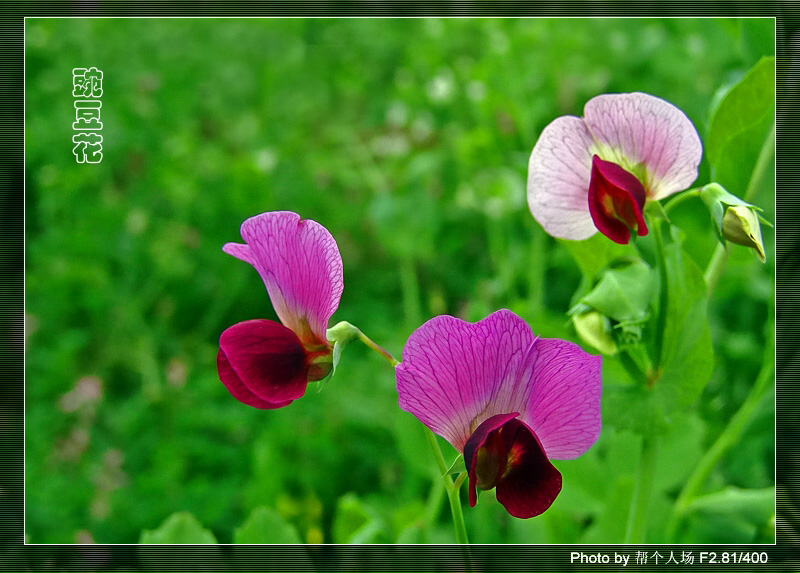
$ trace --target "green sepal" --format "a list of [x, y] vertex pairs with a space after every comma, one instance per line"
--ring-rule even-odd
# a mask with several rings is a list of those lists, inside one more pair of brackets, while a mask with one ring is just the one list
[[667, 213], [662, 204], [658, 201], [653, 200], [647, 202], [644, 210], [646, 215], [651, 219], [660, 219], [665, 221], [671, 224], [670, 220]]
[[[352, 340], [357, 337], [359, 332], [358, 328], [346, 321], [341, 321], [326, 331], [326, 336], [329, 342], [333, 343], [332, 358], [332, 367], [330, 373], [323, 381], [334, 375], [344, 347]], [[318, 391], [324, 387], [324, 384], [321, 384]]]
[[462, 470], [455, 468], [459, 463], [463, 463], [464, 458], [462, 454], [459, 454], [453, 461], [449, 468], [445, 472], [442, 477], [453, 474], [459, 474]]

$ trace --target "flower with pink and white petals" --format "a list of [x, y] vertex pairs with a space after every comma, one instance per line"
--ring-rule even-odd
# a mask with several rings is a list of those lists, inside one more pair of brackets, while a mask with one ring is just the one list
[[632, 233], [642, 236], [648, 233], [642, 214], [646, 200], [658, 200], [685, 189], [696, 179], [698, 166], [702, 157], [702, 146], [696, 130], [686, 115], [673, 105], [659, 98], [642, 93], [600, 95], [589, 100], [584, 107], [584, 117], [566, 116], [557, 118], [544, 129], [532, 151], [529, 163], [527, 190], [530, 210], [535, 218], [549, 234], [557, 238], [584, 240], [599, 231], [621, 245], [629, 242]]
[[284, 407], [304, 394], [308, 381], [317, 381], [327, 376], [332, 367], [332, 349], [326, 337], [327, 323], [337, 308], [343, 288], [342, 261], [335, 240], [323, 226], [311, 220], [303, 220], [293, 212], [267, 212], [248, 219], [241, 225], [241, 234], [246, 244], [228, 243], [223, 247], [223, 251], [252, 265], [258, 272], [264, 282], [280, 322], [262, 319], [244, 321], [228, 328], [221, 335], [217, 362], [220, 379], [233, 396], [244, 403], [257, 408], [270, 409]]
[[476, 323], [469, 323], [450, 316], [438, 316], [425, 323], [410, 336], [403, 350], [403, 361], [396, 369], [400, 408], [409, 412], [463, 454], [469, 475], [469, 498], [471, 507], [477, 502], [476, 488], [486, 490], [496, 487], [496, 497], [512, 516], [524, 518], [539, 515], [551, 505], [561, 489], [561, 475], [549, 459], [570, 459], [580, 456], [596, 441], [601, 429], [601, 357], [588, 355], [575, 344], [563, 340], [538, 338], [521, 318], [508, 310], [500, 310]]

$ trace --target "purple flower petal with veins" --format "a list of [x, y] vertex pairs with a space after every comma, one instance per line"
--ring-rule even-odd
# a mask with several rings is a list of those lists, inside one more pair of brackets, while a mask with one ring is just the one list
[[[624, 224], [629, 239], [631, 230], [643, 236], [648, 230], [638, 220], [645, 201], [661, 199], [688, 187], [697, 178], [697, 169], [702, 157], [702, 146], [698, 135], [690, 120], [678, 108], [659, 98], [642, 93], [600, 95], [588, 101], [584, 108], [584, 117], [565, 116], [556, 119], [545, 127], [531, 153], [528, 175], [528, 202], [532, 214], [547, 232], [555, 237], [576, 240], [587, 239], [599, 230], [619, 243], [627, 235], [619, 229]], [[619, 194], [614, 201], [607, 199], [603, 213], [597, 210], [604, 205], [597, 200], [597, 189], [592, 190], [595, 173], [595, 158], [614, 165], [616, 175], [627, 181], [621, 188], [627, 197]], [[645, 196], [640, 202], [638, 198], [640, 186]]]
[[329, 232], [320, 224], [310, 220], [303, 220], [295, 212], [267, 212], [248, 219], [241, 225], [241, 235], [247, 244], [229, 243], [222, 248], [225, 252], [254, 266], [264, 282], [276, 312], [282, 323], [296, 334], [307, 348], [327, 345], [326, 331], [329, 319], [338, 307], [343, 288], [343, 274], [342, 261], [335, 241]]
[[328, 321], [338, 306], [343, 287], [341, 258], [334, 239], [326, 229], [314, 221], [302, 220], [297, 214], [289, 212], [268, 212], [248, 219], [242, 224], [241, 233], [247, 244], [228, 243], [222, 248], [225, 252], [252, 265], [262, 277], [281, 323], [267, 320], [252, 320], [239, 323], [225, 330], [221, 336], [218, 357], [218, 369], [221, 381], [236, 399], [254, 407], [267, 409], [283, 407], [303, 395], [308, 382], [322, 379], [329, 373], [332, 363], [332, 350], [326, 336]]
[[497, 488], [497, 499], [516, 517], [531, 517], [545, 511], [560, 490], [560, 476], [548, 459], [571, 459], [584, 453], [596, 440], [600, 431], [601, 357], [588, 355], [575, 344], [557, 339], [538, 339], [523, 320], [509, 310], [499, 310], [475, 324], [449, 316], [434, 317], [411, 334], [404, 348], [402, 362], [396, 369], [400, 408], [409, 412], [465, 455], [470, 473], [471, 505], [475, 502], [473, 487]]

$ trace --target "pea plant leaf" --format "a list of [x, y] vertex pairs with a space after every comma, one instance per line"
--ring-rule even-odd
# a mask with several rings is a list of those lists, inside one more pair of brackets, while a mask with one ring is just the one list
[[680, 247], [677, 242], [664, 247], [668, 276], [668, 302], [666, 312], [661, 368], [648, 384], [632, 385], [618, 370], [615, 360], [604, 361], [604, 390], [603, 403], [604, 419], [619, 429], [628, 429], [641, 434], [650, 435], [663, 433], [670, 427], [672, 414], [695, 401], [710, 378], [714, 363], [713, 349], [706, 312], [706, 289], [702, 271]]
[[253, 510], [245, 523], [234, 531], [233, 540], [235, 544], [299, 544], [301, 540], [295, 528], [273, 509], [261, 506]]
[[620, 268], [606, 269], [596, 287], [578, 301], [619, 322], [642, 320], [646, 314], [654, 293], [655, 283], [652, 270], [643, 261], [635, 261]]
[[202, 552], [203, 558], [199, 565], [198, 571], [215, 571], [227, 567], [217, 544], [217, 539], [211, 531], [205, 528], [193, 514], [188, 512], [177, 512], [170, 515], [156, 530], [145, 530], [141, 533], [137, 552], [140, 565], [143, 571], [181, 570], [187, 565], [184, 557], [172, 552], [166, 552], [159, 548], [151, 547], [155, 544], [179, 544], [206, 545]]
[[712, 179], [720, 183], [733, 194], [742, 197], [746, 189], [762, 146], [769, 133], [774, 119], [775, 93], [775, 59], [771, 57], [762, 57], [750, 71], [724, 95], [716, 109], [712, 110], [710, 125], [706, 141], [706, 152], [713, 169]]
[[706, 287], [702, 271], [676, 242], [665, 246], [665, 255], [668, 279], [668, 296], [660, 376], [653, 383], [654, 396], [667, 412], [684, 407], [695, 401], [710, 378], [714, 362], [713, 347], [708, 323], [706, 305]]
[[217, 544], [216, 539], [212, 532], [204, 528], [193, 514], [186, 512], [177, 512], [168, 517], [156, 530], [143, 530], [140, 539], [140, 544]]

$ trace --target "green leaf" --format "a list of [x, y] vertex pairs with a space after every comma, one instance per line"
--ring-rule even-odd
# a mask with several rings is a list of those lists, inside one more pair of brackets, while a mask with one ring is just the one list
[[274, 509], [262, 506], [253, 510], [245, 523], [234, 531], [233, 540], [235, 544], [297, 544], [302, 542], [294, 526], [289, 523]]
[[710, 378], [713, 367], [713, 349], [706, 312], [706, 289], [702, 271], [681, 249], [678, 243], [671, 243], [664, 248], [668, 274], [668, 299], [662, 355], [662, 366], [659, 376], [647, 385], [632, 386], [622, 383], [626, 378], [612, 369], [617, 365], [617, 360], [605, 359], [603, 368], [604, 384], [603, 406], [604, 418], [620, 429], [628, 429], [644, 435], [661, 434], [669, 428], [671, 416], [675, 411], [694, 402]]
[[713, 369], [714, 357], [706, 310], [706, 287], [702, 271], [677, 243], [672, 243], [664, 247], [668, 279], [668, 299], [662, 353], [662, 364], [660, 376], [653, 384], [653, 392], [667, 414], [675, 409], [687, 406], [696, 399], [709, 380]]
[[362, 502], [355, 494], [349, 493], [339, 499], [332, 529], [334, 543], [345, 543], [354, 544], [387, 542], [387, 537], [383, 525]]
[[684, 541], [707, 543], [753, 543], [770, 541], [758, 537], [774, 515], [775, 487], [749, 490], [729, 486], [720, 491], [694, 499], [687, 509], [688, 526]]
[[638, 258], [635, 248], [632, 244], [620, 245], [610, 240], [600, 233], [598, 233], [588, 239], [581, 241], [559, 240], [560, 244], [567, 248], [575, 260], [584, 276], [593, 279], [610, 263], [616, 259], [629, 257], [633, 259]]
[[177, 512], [168, 517], [156, 530], [144, 530], [141, 534], [137, 551], [142, 570], [149, 571], [182, 570], [186, 567], [186, 561], [184, 557], [149, 546], [155, 544], [202, 544], [207, 546], [202, 549], [202, 562], [198, 562], [198, 571], [214, 571], [227, 568], [215, 538], [212, 532], [204, 528], [194, 515], [188, 512]]
[[204, 529], [195, 516], [187, 512], [179, 512], [173, 514], [166, 519], [157, 530], [142, 530], [139, 543], [144, 544], [216, 544], [217, 540], [211, 531]]
[[748, 184], [759, 153], [769, 132], [774, 118], [775, 84], [774, 57], [764, 57], [736, 84], [726, 94], [712, 116], [706, 143], [706, 154], [713, 168], [713, 178], [735, 195], [743, 196]]
[[[670, 427], [663, 404], [655, 397], [652, 389], [638, 386], [605, 385], [605, 374], [602, 400], [603, 420], [619, 430], [627, 429], [641, 435], [660, 435]], [[612, 362], [605, 358], [604, 362]]]
[[642, 321], [647, 314], [648, 308], [655, 293], [655, 278], [651, 268], [641, 261], [636, 261], [621, 268], [615, 268], [606, 270], [595, 288], [579, 300], [581, 302], [618, 322], [635, 321]]
[[771, 517], [774, 512], [775, 491], [774, 486], [760, 489], [742, 489], [730, 486], [721, 491], [699, 497], [692, 501], [687, 508], [687, 512], [700, 512], [736, 515], [753, 523], [764, 523]]

